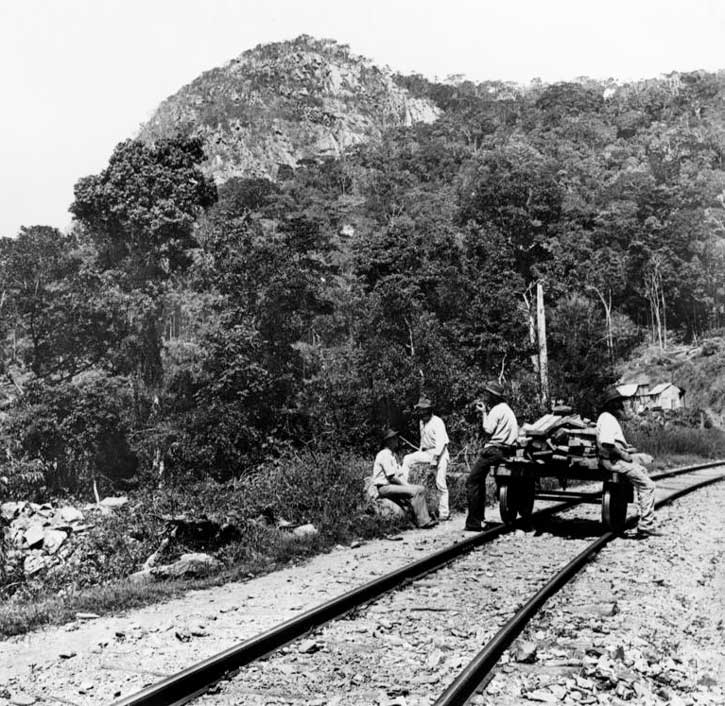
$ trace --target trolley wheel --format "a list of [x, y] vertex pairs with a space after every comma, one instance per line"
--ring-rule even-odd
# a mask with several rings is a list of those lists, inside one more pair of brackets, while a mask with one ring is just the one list
[[526, 480], [520, 484], [518, 490], [517, 505], [517, 509], [520, 516], [525, 519], [529, 519], [533, 513], [535, 490], [535, 480]]
[[498, 490], [500, 515], [503, 522], [508, 525], [513, 524], [516, 519], [517, 513], [516, 492], [517, 488], [513, 485], [508, 483], [502, 483]]
[[605, 526], [612, 531], [617, 532], [621, 532], [625, 529], [628, 502], [626, 488], [620, 484], [612, 483], [612, 484], [607, 483], [604, 488], [602, 498], [602, 521]]

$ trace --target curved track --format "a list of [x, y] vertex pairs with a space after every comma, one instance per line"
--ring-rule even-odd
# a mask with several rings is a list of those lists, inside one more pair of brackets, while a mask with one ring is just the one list
[[[342, 595], [274, 628], [116, 702], [114, 706], [138, 706], [154, 704], [183, 704], [202, 694], [218, 681], [236, 670], [269, 654], [295, 639], [346, 613], [403, 585], [409, 584], [450, 563], [455, 559], [516, 529], [515, 525], [511, 527], [500, 526], [473, 536], [403, 567]], [[513, 640], [537, 609], [604, 545], [616, 536], [608, 531], [576, 558], [530, 600], [461, 674], [436, 703], [465, 703], [509, 643]], [[658, 481], [722, 465], [722, 461], [673, 470], [652, 476]], [[575, 506], [579, 501], [561, 503], [536, 513], [535, 517], [540, 519]], [[660, 502], [670, 502], [686, 491], [680, 490]], [[714, 482], [725, 476], [717, 476], [706, 481]]]
[[[453, 706], [465, 704], [469, 698], [486, 678], [506, 649], [510, 646], [526, 625], [552, 596], [571, 580], [603, 547], [618, 536], [615, 532], [605, 532], [557, 573], [534, 595], [519, 610], [484, 647], [439, 698], [434, 702], [434, 706]], [[685, 487], [672, 490], [669, 494], [656, 503], [657, 509], [689, 493], [725, 479], [725, 475], [717, 475], [713, 477], [703, 479]], [[673, 474], [662, 474], [659, 479], [670, 478]]]

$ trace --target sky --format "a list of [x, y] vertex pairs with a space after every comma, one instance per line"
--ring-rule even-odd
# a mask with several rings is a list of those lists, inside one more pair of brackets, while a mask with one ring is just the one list
[[535, 77], [549, 83], [581, 76], [627, 80], [656, 76], [673, 71], [725, 69], [725, 1], [709, 0], [295, 0], [0, 0], [0, 237], [16, 235], [21, 225], [51, 225], [64, 229], [69, 226], [73, 186], [79, 178], [103, 170], [116, 143], [133, 136], [162, 100], [206, 70], [221, 65], [258, 44], [289, 39], [305, 34], [349, 44], [352, 51], [403, 73], [416, 72], [431, 78], [460, 74], [472, 80], [500, 80], [526, 83]]

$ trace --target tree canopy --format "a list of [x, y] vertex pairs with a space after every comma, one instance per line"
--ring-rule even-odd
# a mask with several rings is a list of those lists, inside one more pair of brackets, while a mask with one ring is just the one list
[[[470, 406], [485, 380], [496, 376], [509, 384], [513, 403], [522, 419], [540, 413], [532, 352], [532, 287], [542, 282], [548, 311], [552, 393], [591, 413], [601, 388], [616, 378], [616, 362], [645, 337], [664, 345], [672, 335], [686, 340], [723, 325], [725, 310], [725, 124], [721, 120], [725, 83], [720, 75], [695, 73], [624, 86], [587, 80], [519, 90], [505, 83], [432, 83], [418, 76], [396, 78], [412, 92], [435, 100], [444, 112], [436, 123], [389, 130], [378, 140], [356, 146], [337, 159], [310, 160], [276, 184], [258, 177], [232, 178], [218, 188], [202, 173], [203, 145], [198, 139], [180, 138], [150, 144], [132, 140], [119, 144], [103, 172], [78, 180], [72, 208], [77, 224], [69, 236], [45, 227], [24, 228], [16, 239], [0, 241], [3, 370], [15, 366], [33, 377], [34, 394], [15, 399], [14, 420], [43, 402], [36, 385], [48, 386], [48, 400], [76, 399], [63, 385], [74, 384], [107, 424], [123, 430], [124, 453], [134, 453], [147, 473], [234, 477], [285, 449], [314, 445], [368, 448], [385, 424], [406, 430], [417, 395], [425, 391], [447, 418], [456, 444], [472, 437]], [[66, 458], [25, 436], [12, 447], [15, 461]], [[97, 428], [89, 444], [104, 445], [119, 437]], [[109, 406], [98, 390], [107, 385]]]

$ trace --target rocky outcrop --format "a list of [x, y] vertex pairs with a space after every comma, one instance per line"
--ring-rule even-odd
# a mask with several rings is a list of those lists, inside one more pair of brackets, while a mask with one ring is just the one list
[[302, 36], [292, 41], [259, 46], [244, 53], [224, 66], [205, 73], [164, 101], [140, 133], [140, 138], [149, 141], [179, 133], [198, 134], [203, 137], [208, 158], [203, 168], [219, 183], [235, 176], [275, 179], [307, 160], [335, 157], [357, 144], [379, 136], [385, 129], [435, 121], [440, 111], [431, 102], [413, 97], [394, 82], [390, 69], [382, 69], [333, 41]]

